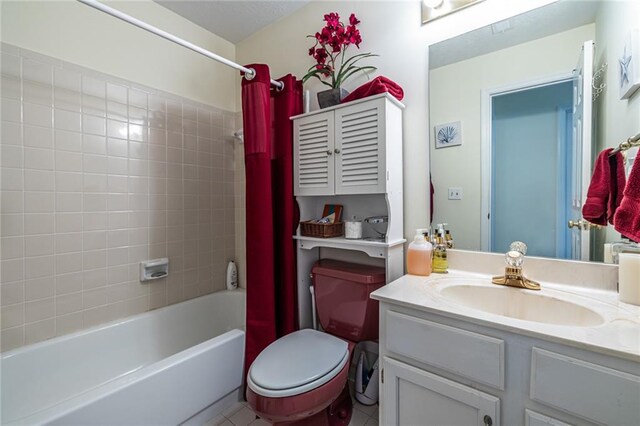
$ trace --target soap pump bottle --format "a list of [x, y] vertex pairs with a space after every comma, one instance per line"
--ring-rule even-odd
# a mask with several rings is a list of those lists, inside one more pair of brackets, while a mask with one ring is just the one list
[[448, 273], [447, 246], [443, 234], [439, 233], [438, 237], [436, 239], [436, 243], [433, 250], [433, 260], [432, 265], [434, 273]]
[[407, 267], [408, 273], [412, 275], [429, 276], [432, 271], [431, 261], [433, 248], [432, 244], [425, 238], [425, 233], [429, 230], [421, 229], [417, 229], [414, 241], [410, 243], [407, 252]]
[[446, 242], [447, 249], [451, 249], [455, 248], [455, 246], [453, 238], [450, 232], [450, 230], [445, 230], [445, 244]]

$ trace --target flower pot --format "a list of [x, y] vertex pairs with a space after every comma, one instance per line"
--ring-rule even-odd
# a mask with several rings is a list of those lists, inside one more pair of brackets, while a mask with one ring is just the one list
[[335, 88], [319, 92], [317, 94], [318, 101], [320, 108], [325, 108], [333, 106], [338, 105], [342, 99], [348, 95], [348, 93], [345, 89], [341, 88]]

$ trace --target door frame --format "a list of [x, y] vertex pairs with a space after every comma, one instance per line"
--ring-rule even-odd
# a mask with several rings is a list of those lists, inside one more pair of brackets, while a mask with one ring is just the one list
[[574, 80], [573, 70], [568, 72], [558, 73], [525, 81], [517, 82], [481, 90], [481, 210], [480, 233], [480, 251], [489, 252], [491, 245], [491, 222], [490, 218], [491, 204], [491, 197], [492, 143], [492, 97], [556, 84]]

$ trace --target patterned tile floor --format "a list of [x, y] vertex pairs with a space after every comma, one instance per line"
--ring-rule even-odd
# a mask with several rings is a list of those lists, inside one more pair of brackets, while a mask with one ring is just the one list
[[[260, 419], [245, 402], [240, 402], [226, 410], [220, 415], [206, 423], [205, 426], [263, 426], [271, 425], [267, 421]], [[378, 405], [366, 406], [354, 401], [354, 407], [351, 420], [349, 426], [378, 426]]]

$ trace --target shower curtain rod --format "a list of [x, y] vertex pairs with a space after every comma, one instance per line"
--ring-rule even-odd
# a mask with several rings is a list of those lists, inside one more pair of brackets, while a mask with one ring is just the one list
[[[82, 3], [115, 17], [170, 41], [187, 48], [209, 58], [236, 69], [245, 72], [244, 78], [251, 80], [255, 77], [256, 73], [254, 69], [245, 67], [178, 37], [135, 18], [103, 4], [95, 0], [76, 0]], [[270, 79], [271, 84], [280, 90], [284, 89], [284, 83]]]

